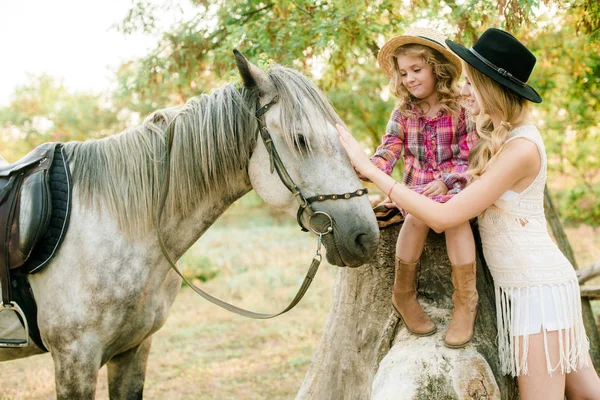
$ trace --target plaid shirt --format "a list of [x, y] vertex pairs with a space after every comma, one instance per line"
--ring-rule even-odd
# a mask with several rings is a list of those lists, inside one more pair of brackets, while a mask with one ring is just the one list
[[380, 146], [371, 160], [377, 167], [387, 174], [391, 174], [393, 168], [403, 152], [404, 166], [403, 184], [422, 194], [427, 184], [435, 180], [442, 180], [448, 188], [448, 194], [431, 197], [434, 201], [445, 202], [461, 191], [467, 185], [468, 154], [478, 138], [474, 123], [466, 115], [466, 110], [461, 107], [460, 114], [457, 118], [440, 110], [436, 116], [428, 117], [422, 114], [417, 107], [413, 107], [416, 117], [406, 118], [396, 108], [392, 113]]

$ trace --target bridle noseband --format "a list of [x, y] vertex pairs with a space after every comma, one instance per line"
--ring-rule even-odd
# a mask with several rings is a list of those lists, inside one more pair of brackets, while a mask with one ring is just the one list
[[[305, 212], [309, 215], [309, 220], [310, 228], [316, 235], [324, 235], [333, 231], [333, 218], [325, 212], [321, 211], [316, 211], [312, 208], [311, 204], [315, 202], [320, 202], [328, 200], [347, 200], [355, 197], [359, 197], [368, 193], [368, 189], [364, 188], [349, 193], [339, 194], [329, 194], [325, 195], [321, 194], [306, 198], [304, 196], [287, 171], [276, 149], [271, 136], [267, 128], [264, 115], [269, 109], [279, 101], [279, 97], [277, 94], [270, 102], [261, 107], [257, 104], [257, 109], [255, 115], [258, 121], [258, 131], [269, 154], [270, 160], [270, 172], [276, 171], [284, 185], [294, 196], [299, 204], [297, 215], [297, 221], [303, 232], [309, 231], [302, 222], [302, 217]], [[329, 221], [325, 231], [315, 227], [311, 220], [318, 215], [324, 215]]]

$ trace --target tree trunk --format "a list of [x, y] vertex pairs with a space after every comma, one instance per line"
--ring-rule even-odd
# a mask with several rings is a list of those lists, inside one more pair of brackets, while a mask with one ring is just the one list
[[[546, 185], [544, 193], [544, 201], [546, 217], [558, 246], [577, 271], [578, 265], [571, 246], [559, 218], [559, 215], [553, 203], [552, 198], [547, 186]], [[600, 373], [600, 333], [598, 329], [590, 301], [589, 297], [582, 297], [581, 301], [582, 307], [582, 316], [588, 339], [590, 343], [590, 355], [595, 367], [597, 373]]]
[[370, 263], [356, 269], [340, 268], [336, 279], [333, 302], [319, 346], [313, 358], [311, 366], [297, 395], [297, 399], [510, 399], [518, 397], [513, 378], [501, 376], [497, 351], [494, 288], [490, 274], [482, 261], [478, 259], [477, 272], [477, 288], [479, 292], [478, 312], [473, 340], [466, 348], [457, 350], [446, 348], [442, 343], [450, 318], [453, 288], [450, 276], [450, 267], [443, 234], [430, 233], [421, 259], [419, 282], [419, 299], [438, 326], [438, 332], [432, 336], [418, 338], [410, 334], [391, 311], [391, 290], [394, 279], [395, 245], [400, 226], [396, 225], [382, 229], [378, 253]]

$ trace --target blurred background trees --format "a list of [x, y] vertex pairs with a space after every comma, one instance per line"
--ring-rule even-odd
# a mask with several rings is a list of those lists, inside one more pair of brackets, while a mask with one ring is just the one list
[[[48, 76], [33, 76], [28, 85], [17, 88], [9, 105], [0, 110], [0, 145], [2, 155], [12, 162], [38, 144], [47, 141], [81, 140], [117, 133], [156, 109], [183, 103], [190, 97], [209, 92], [233, 79], [235, 71], [231, 49], [238, 48], [255, 63], [261, 55], [302, 71], [322, 88], [353, 132], [371, 150], [378, 145], [394, 103], [387, 86], [387, 80], [376, 64], [377, 51], [386, 39], [414, 24], [435, 27], [461, 43], [470, 46], [487, 27], [500, 27], [512, 32], [534, 52], [539, 60], [530, 82], [542, 95], [545, 101], [535, 108], [535, 118], [545, 138], [550, 160], [550, 183], [564, 218], [569, 222], [600, 225], [600, 87], [600, 6], [597, 0], [407, 0], [401, 1], [275, 0], [134, 0], [130, 11], [116, 27], [124, 35], [139, 31], [159, 33], [161, 38], [154, 49], [144, 57], [122, 64], [115, 73], [116, 90], [101, 94], [68, 92], [58, 79]], [[165, 29], [159, 22], [166, 12], [179, 14], [179, 22]]]

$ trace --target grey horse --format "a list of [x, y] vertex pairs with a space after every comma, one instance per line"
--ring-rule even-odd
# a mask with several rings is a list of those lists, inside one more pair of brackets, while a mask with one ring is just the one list
[[[170, 171], [170, 187], [161, 224], [167, 250], [175, 260], [185, 253], [232, 203], [253, 189], [267, 204], [295, 215], [298, 207], [295, 198], [271, 169], [268, 151], [257, 134], [256, 108], [268, 103], [277, 96], [278, 100], [264, 116], [267, 128], [290, 176], [306, 197], [324, 193], [348, 193], [363, 188], [338, 140], [335, 125], [342, 123], [323, 93], [309, 80], [293, 69], [275, 65], [265, 71], [251, 64], [237, 51], [235, 60], [244, 85], [227, 84], [210, 94], [192, 98], [182, 107], [154, 111], [140, 126], [106, 138], [65, 144], [74, 183], [70, 228], [52, 263], [28, 278], [38, 307], [38, 323], [42, 339], [54, 361], [57, 399], [94, 399], [99, 368], [107, 364], [110, 399], [142, 399], [146, 366], [153, 333], [163, 327], [182, 280], [170, 267], [158, 245], [155, 216], [162, 179], [166, 168]], [[333, 234], [322, 236], [328, 261], [334, 265], [356, 267], [369, 260], [376, 250], [380, 231], [366, 195], [342, 201], [324, 201], [315, 205], [315, 210], [325, 212], [334, 219]], [[43, 353], [32, 344], [22, 349], [0, 349], [0, 362]], [[0, 337], [8, 337], [22, 328], [15, 316], [0, 313]], [[170, 164], [165, 166], [166, 132], [171, 123], [173, 130]]]

